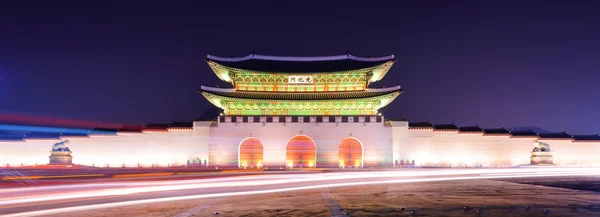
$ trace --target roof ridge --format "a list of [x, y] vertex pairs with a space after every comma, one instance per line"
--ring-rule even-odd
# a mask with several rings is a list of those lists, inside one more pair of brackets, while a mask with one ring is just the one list
[[207, 59], [228, 62], [236, 62], [245, 61], [253, 59], [259, 60], [282, 61], [296, 61], [300, 62], [302, 61], [306, 62], [319, 61], [324, 61], [347, 60], [347, 59], [356, 61], [371, 62], [392, 60], [396, 57], [393, 55], [384, 56], [376, 57], [361, 57], [349, 54], [326, 56], [301, 57], [295, 56], [281, 56], [263, 55], [251, 53], [251, 54], [245, 56], [239, 57], [222, 57], [211, 55], [207, 55]]

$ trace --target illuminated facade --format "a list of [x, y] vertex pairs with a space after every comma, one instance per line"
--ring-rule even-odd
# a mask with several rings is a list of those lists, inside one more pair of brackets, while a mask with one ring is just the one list
[[[218, 57], [209, 55], [206, 60], [213, 71], [220, 79], [231, 84], [232, 88], [201, 87], [200, 92], [213, 104], [222, 109], [223, 113], [210, 131], [209, 145], [210, 161], [215, 165], [249, 167], [277, 166], [296, 167], [351, 167], [393, 165], [392, 137], [385, 134], [383, 117], [378, 114], [378, 110], [392, 102], [402, 91], [400, 86], [384, 88], [369, 88], [371, 83], [381, 80], [395, 62], [394, 56], [374, 57], [359, 57], [349, 54], [336, 56], [316, 57], [285, 57], [251, 54], [243, 57], [232, 58]], [[245, 147], [248, 140], [253, 141], [261, 147], [261, 153]]]
[[324, 57], [278, 57], [252, 54], [246, 57], [234, 58], [227, 58], [211, 56], [207, 56], [207, 62], [216, 75], [222, 80], [232, 84], [233, 88], [218, 88], [202, 86], [200, 91], [214, 105], [224, 110], [225, 115], [259, 116], [263, 115], [270, 116], [287, 115], [291, 116], [366, 115], [376, 115], [378, 109], [387, 105], [402, 92], [399, 86], [395, 87], [378, 89], [368, 88], [370, 83], [378, 81], [383, 78], [395, 61], [393, 56], [375, 58], [359, 57], [347, 55]]
[[396, 60], [393, 56], [377, 57], [358, 57], [349, 54], [323, 57], [283, 57], [252, 54], [244, 57], [232, 58], [208, 56], [206, 60], [214, 73], [222, 80], [232, 84], [231, 88], [200, 87], [199, 93], [224, 112], [214, 120], [197, 120], [193, 122], [174, 122], [170, 124], [150, 124], [138, 127], [127, 126], [117, 129], [76, 129], [0, 124], [0, 166], [28, 166], [48, 164], [52, 145], [68, 139], [73, 164], [101, 167], [144, 167], [187, 166], [236, 167], [275, 167], [389, 167], [406, 165], [440, 167], [503, 167], [529, 164], [539, 158], [545, 160], [549, 152], [539, 152], [536, 159], [532, 158], [533, 144], [545, 144], [551, 147], [552, 163], [557, 165], [600, 166], [600, 135], [571, 135], [564, 133], [539, 134], [529, 131], [510, 131], [503, 128], [487, 129], [476, 126], [457, 126], [453, 124], [434, 124], [427, 122], [409, 122], [405, 120], [386, 120], [377, 110], [392, 102], [402, 91], [400, 87], [370, 88], [371, 83], [382, 80]]

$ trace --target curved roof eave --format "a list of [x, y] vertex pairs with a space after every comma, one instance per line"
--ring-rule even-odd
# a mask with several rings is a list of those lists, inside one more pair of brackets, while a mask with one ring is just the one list
[[257, 60], [280, 61], [302, 62], [321, 61], [351, 60], [366, 62], [383, 61], [393, 60], [395, 58], [394, 55], [383, 56], [379, 57], [361, 57], [350, 54], [339, 55], [327, 56], [303, 57], [281, 56], [277, 56], [254, 54], [250, 54], [242, 57], [222, 57], [211, 55], [207, 55], [207, 59], [212, 60], [227, 62], [237, 62], [250, 60], [254, 59]]
[[369, 82], [375, 82], [380, 80], [383, 79], [392, 66], [396, 61], [397, 60], [394, 60], [387, 63], [383, 63], [386, 64], [384, 68], [378, 69], [373, 70], [373, 74], [369, 80]]
[[292, 74], [297, 73], [337, 73], [355, 71], [359, 70], [374, 71], [378, 70], [386, 72], [395, 60], [393, 55], [382, 57], [358, 57], [350, 55], [323, 57], [286, 57], [264, 56], [259, 56], [259, 58], [247, 57], [231, 58], [217, 57], [209, 55], [205, 60], [216, 73], [221, 74], [226, 69], [231, 72], [239, 71], [248, 72], [273, 73], [288, 73]]
[[213, 61], [207, 60], [206, 60], [208, 64], [211, 69], [219, 79], [226, 82], [233, 83], [233, 79], [229, 76], [229, 68], [227, 67], [220, 66], [220, 64], [212, 62]]
[[[218, 97], [243, 100], [270, 100], [293, 101], [304, 101], [308, 100], [317, 101], [336, 101], [365, 99], [381, 97], [394, 94], [393, 99], [403, 91], [400, 86], [376, 89], [368, 89], [365, 91], [337, 92], [316, 92], [298, 93], [294, 92], [284, 93], [280, 92], [276, 93], [266, 92], [257, 92], [237, 91], [232, 88], [220, 88], [201, 86], [199, 92], [209, 99], [208, 95], [212, 95]], [[393, 100], [384, 103], [386, 105]]]

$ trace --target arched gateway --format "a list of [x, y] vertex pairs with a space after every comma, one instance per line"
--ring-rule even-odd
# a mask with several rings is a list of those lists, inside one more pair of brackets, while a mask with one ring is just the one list
[[304, 135], [296, 135], [289, 140], [286, 147], [286, 167], [316, 167], [316, 145], [313, 140], [309, 137]]
[[352, 137], [348, 137], [343, 139], [339, 146], [339, 167], [363, 167], [364, 163], [363, 162], [363, 147], [361, 143], [358, 139]]
[[238, 167], [262, 167], [263, 161], [263, 147], [261, 142], [257, 139], [252, 137], [248, 137], [241, 142], [239, 146], [238, 155]]

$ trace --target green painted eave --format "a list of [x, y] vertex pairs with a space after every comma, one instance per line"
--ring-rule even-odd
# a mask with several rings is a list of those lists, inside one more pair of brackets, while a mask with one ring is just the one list
[[[370, 103], [378, 103], [371, 110], [375, 112], [391, 103], [402, 91], [399, 91], [379, 96], [366, 98], [344, 99], [337, 99], [315, 100], [263, 100], [253, 99], [237, 98], [227, 97], [216, 95], [206, 92], [202, 92], [202, 95], [210, 102], [214, 105], [222, 109], [226, 112], [228, 111], [227, 107], [222, 104], [224, 102], [230, 103], [231, 102], [252, 103], [261, 104], [269, 103], [282, 104], [300, 104], [309, 102], [314, 103], [337, 103], [354, 102], [359, 104]], [[247, 111], [259, 111], [261, 110], [251, 109]], [[309, 111], [312, 109], [304, 109]]]

